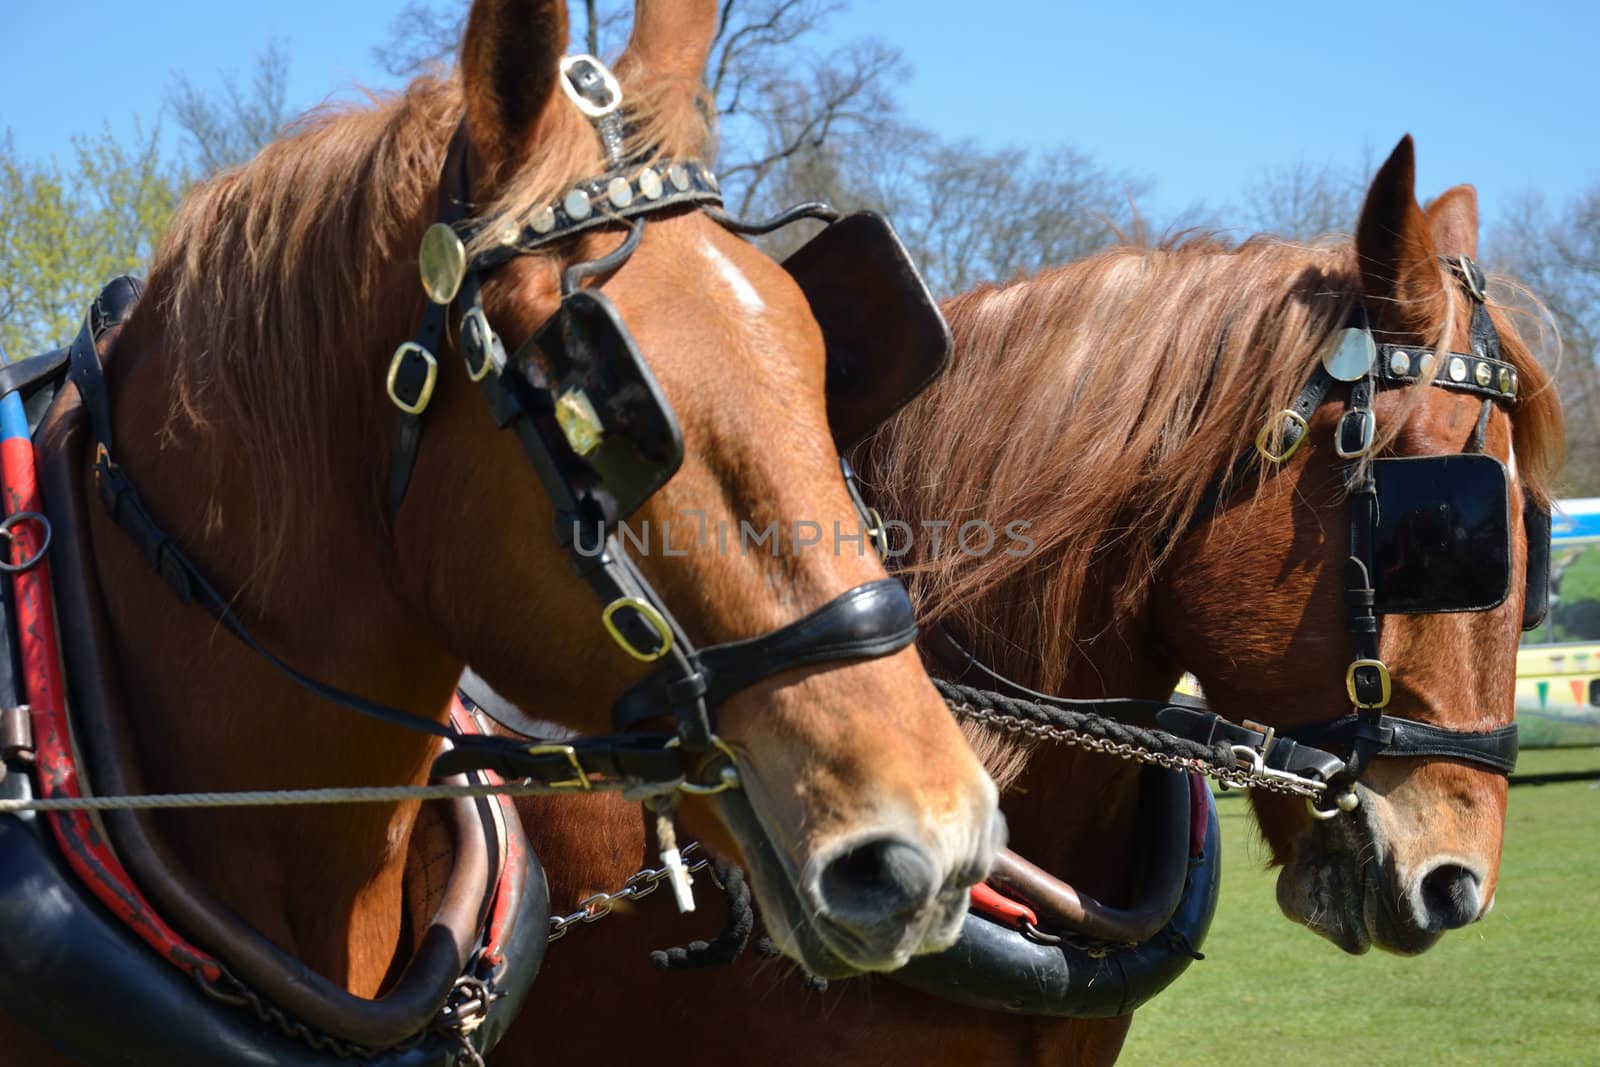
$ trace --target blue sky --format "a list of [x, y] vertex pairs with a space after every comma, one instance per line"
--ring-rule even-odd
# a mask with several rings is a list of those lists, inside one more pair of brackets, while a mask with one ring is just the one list
[[[1402, 133], [1417, 137], [1420, 191], [1426, 197], [1462, 180], [1476, 183], [1488, 218], [1524, 190], [1561, 202], [1600, 179], [1600, 94], [1591, 77], [1600, 29], [1600, 5], [1569, 0], [1520, 7], [1473, 0], [1299, 4], [1247, 0], [1237, 3], [950, 2], [946, 0], [857, 0], [837, 24], [836, 37], [877, 36], [902, 50], [914, 72], [901, 94], [910, 119], [990, 146], [1071, 143], [1109, 166], [1156, 182], [1140, 205], [1158, 221], [1200, 201], [1220, 210], [1268, 170], [1305, 162], [1357, 168], [1380, 160]], [[277, 36], [290, 54], [290, 104], [302, 109], [359, 84], [387, 88], [393, 81], [374, 64], [370, 48], [386, 38], [399, 0], [283, 0], [257, 5], [171, 0], [134, 9], [100, 0], [0, 0], [0, 124], [26, 159], [69, 154], [71, 134], [157, 118], [171, 73], [181, 71], [202, 87], [215, 87], [230, 68], [246, 79], [257, 50]]]

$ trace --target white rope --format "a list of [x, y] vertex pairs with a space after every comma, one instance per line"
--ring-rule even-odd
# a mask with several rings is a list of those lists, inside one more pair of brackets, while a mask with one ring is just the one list
[[414, 800], [472, 798], [496, 795], [521, 796], [574, 791], [534, 782], [507, 782], [492, 784], [329, 788], [265, 791], [212, 792], [110, 796], [0, 799], [0, 814], [33, 811], [45, 812], [172, 809], [211, 807], [246, 807], [380, 803]]

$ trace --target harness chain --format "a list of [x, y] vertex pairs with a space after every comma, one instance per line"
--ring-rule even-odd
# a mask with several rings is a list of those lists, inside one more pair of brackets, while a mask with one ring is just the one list
[[[1009, 733], [1064, 744], [1170, 770], [1198, 773], [1229, 787], [1315, 798], [1321, 795], [1326, 785], [1317, 780], [1263, 768], [1259, 752], [1221, 743], [1212, 747], [1161, 731], [1127, 724], [1098, 714], [1070, 711], [936, 679], [934, 683], [957, 718], [977, 722]], [[593, 923], [610, 914], [617, 901], [646, 897], [671, 873], [665, 868], [645, 868], [630, 876], [616, 893], [597, 893], [580, 901], [574, 913], [551, 917], [551, 942], [564, 937], [572, 925]], [[710, 860], [703, 857], [688, 867], [692, 874], [710, 866]], [[682, 848], [685, 856], [701, 847], [693, 841]]]
[[1322, 794], [1326, 785], [1318, 780], [1262, 767], [1263, 750], [1223, 743], [1207, 745], [1162, 731], [1130, 724], [1096, 713], [1072, 711], [936, 679], [934, 683], [957, 718], [982, 723], [1014, 735], [1025, 735], [1177, 771], [1196, 772], [1228, 786], [1316, 798]]
[[[646, 867], [629, 876], [620, 889], [611, 893], [597, 892], [579, 901], [576, 911], [563, 915], [550, 916], [551, 930], [548, 940], [552, 942], [563, 938], [572, 925], [593, 923], [611, 913], [616, 904], [625, 900], [638, 900], [650, 895], [665, 881], [673, 876], [671, 870], [664, 866], [659, 868]], [[692, 875], [712, 866], [712, 862], [707, 856], [687, 865], [687, 872]], [[691, 842], [682, 847], [681, 854], [686, 861], [690, 854], [700, 850], [698, 842]]]

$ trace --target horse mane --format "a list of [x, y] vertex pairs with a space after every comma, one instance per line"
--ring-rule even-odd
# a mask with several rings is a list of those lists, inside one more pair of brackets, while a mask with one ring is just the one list
[[[248, 469], [266, 545], [284, 545], [291, 515], [300, 523], [315, 512], [334, 465], [329, 428], [382, 411], [381, 360], [416, 327], [425, 303], [415, 272], [421, 232], [435, 219], [439, 177], [448, 143], [466, 108], [458, 75], [429, 74], [394, 96], [372, 97], [370, 105], [325, 106], [308, 113], [246, 164], [218, 173], [189, 192], [158, 250], [150, 275], [162, 318], [173, 389], [167, 432], [226, 430], [237, 450], [225, 456], [216, 448], [213, 490], [225, 469]], [[487, 236], [605, 167], [597, 135], [576, 108], [552, 107], [531, 160], [499, 182], [494, 202], [473, 206]], [[625, 60], [617, 67], [630, 111], [630, 155], [711, 156], [715, 138], [699, 85], [659, 77], [642, 86], [643, 74]], [[213, 499], [210, 527], [222, 523]]]
[[[1353, 246], [1311, 247], [1257, 237], [1231, 249], [1208, 237], [1190, 237], [1158, 247], [1121, 247], [1005, 285], [986, 285], [944, 303], [958, 354], [946, 375], [873, 438], [865, 467], [882, 513], [909, 523], [917, 533], [903, 573], [925, 618], [958, 620], [958, 630], [1007, 661], [1021, 658], [1037, 686], [1059, 691], [1075, 649], [1097, 635], [1073, 631], [1088, 590], [1110, 590], [1113, 618], [1139, 609], [1160, 566], [1225, 466], [1252, 447], [1258, 430], [1302, 389], [1330, 332], [1343, 326], [1362, 297]], [[1560, 414], [1553, 386], [1503, 312], [1497, 310], [1506, 359], [1519, 368], [1523, 389], [1514, 424], [1518, 475], [1543, 501], [1560, 452]], [[968, 552], [956, 534], [962, 523], [977, 519], [999, 533], [1008, 522], [1027, 521], [1032, 553], [1008, 552], [1003, 532], [994, 551]], [[953, 522], [935, 550], [920, 524], [927, 519]], [[1436, 346], [1453, 332], [1446, 322]]]

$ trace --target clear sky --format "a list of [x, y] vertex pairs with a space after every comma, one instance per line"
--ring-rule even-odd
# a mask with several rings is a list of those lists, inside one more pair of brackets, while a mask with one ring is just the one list
[[[1600, 91], [1593, 78], [1600, 35], [1600, 2], [1573, 0], [1515, 5], [1481, 0], [1293, 3], [1246, 0], [1235, 3], [895, 0], [857, 0], [837, 24], [837, 37], [874, 35], [902, 49], [914, 72], [902, 95], [909, 118], [993, 146], [1070, 142], [1108, 166], [1156, 181], [1142, 205], [1158, 221], [1198, 201], [1220, 208], [1266, 171], [1302, 162], [1358, 167], [1381, 159], [1403, 132], [1417, 137], [1420, 191], [1425, 197], [1463, 180], [1477, 184], [1487, 217], [1524, 189], [1559, 202], [1600, 179]], [[384, 88], [393, 82], [373, 61], [371, 47], [386, 39], [400, 0], [281, 0], [257, 5], [214, 0], [167, 0], [133, 7], [104, 0], [0, 0], [0, 123], [27, 159], [69, 153], [71, 134], [158, 117], [165, 85], [178, 70], [202, 87], [215, 87], [230, 68], [247, 79], [256, 52], [272, 37], [283, 39], [290, 59], [290, 103], [299, 110], [358, 84]]]

